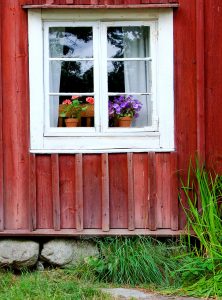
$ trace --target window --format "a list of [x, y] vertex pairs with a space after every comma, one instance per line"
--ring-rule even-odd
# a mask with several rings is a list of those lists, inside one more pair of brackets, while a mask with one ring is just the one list
[[[114, 152], [133, 151], [174, 151], [173, 88], [173, 36], [172, 11], [167, 9], [159, 11], [152, 10], [140, 11], [136, 14], [131, 10], [62, 10], [58, 11], [42, 10], [29, 10], [30, 101], [31, 145], [31, 152], [101, 152], [110, 151]], [[67, 125], [70, 119], [76, 118], [76, 125]], [[123, 123], [122, 117], [129, 119], [129, 124]]]

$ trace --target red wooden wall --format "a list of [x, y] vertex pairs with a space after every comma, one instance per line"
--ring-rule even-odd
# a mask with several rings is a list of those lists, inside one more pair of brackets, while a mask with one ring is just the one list
[[172, 153], [135, 153], [121, 154], [33, 155], [29, 155], [29, 104], [27, 18], [27, 11], [20, 6], [25, 5], [145, 5], [175, 5], [178, 1], [174, 0], [93, 0], [89, 1], [59, 0], [8, 0], [0, 2], [0, 35], [1, 39], [0, 56], [0, 203], [0, 235], [21, 234], [71, 235], [82, 234], [146, 234], [163, 235], [178, 234], [185, 224], [185, 218], [178, 204], [178, 172], [185, 174], [191, 156], [198, 152], [211, 165], [221, 172], [222, 150], [222, 141], [220, 137], [222, 129], [222, 107], [220, 103], [222, 96], [222, 57], [222, 4], [220, 0], [179, 0], [179, 7], [174, 10], [175, 106], [175, 128], [176, 151]]
[[55, 5], [105, 5], [113, 5], [111, 6], [118, 5], [147, 5], [145, 4], [152, 5], [170, 5], [178, 3], [179, 0], [27, 0], [22, 2], [27, 5], [50, 5], [48, 6]]

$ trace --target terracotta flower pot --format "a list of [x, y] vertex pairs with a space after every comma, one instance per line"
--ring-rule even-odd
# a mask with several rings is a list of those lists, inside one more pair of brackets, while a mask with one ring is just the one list
[[68, 118], [65, 120], [66, 126], [67, 127], [77, 127], [78, 123], [79, 120], [76, 118]]
[[119, 120], [119, 127], [130, 127], [132, 122], [132, 117], [127, 116], [125, 117], [120, 117]]
[[81, 106], [82, 108], [87, 107], [87, 109], [83, 111], [81, 111], [81, 117], [94, 117], [94, 104], [81, 104]]

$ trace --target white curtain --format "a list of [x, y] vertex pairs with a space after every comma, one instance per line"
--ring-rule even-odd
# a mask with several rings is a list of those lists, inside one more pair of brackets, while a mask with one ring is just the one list
[[[50, 74], [50, 92], [59, 93], [60, 89], [60, 85], [61, 69], [61, 61], [53, 61], [52, 63], [51, 61]], [[53, 127], [57, 127], [58, 123], [58, 118], [59, 100], [59, 96], [52, 96], [54, 97], [50, 97], [49, 102], [50, 100], [50, 126]]]
[[[151, 87], [151, 76], [150, 72], [149, 63], [145, 61], [124, 61], [124, 74], [125, 88], [125, 92], [130, 94], [133, 92], [139, 93], [140, 92], [149, 92]], [[148, 56], [149, 41], [147, 35], [142, 35], [142, 38], [138, 39], [133, 38], [133, 36], [130, 32], [134, 27], [123, 27], [125, 49], [124, 54], [124, 58], [143, 58]], [[150, 101], [150, 96], [143, 95], [145, 96], [135, 96], [135, 98], [139, 99], [143, 105], [141, 110], [139, 113], [139, 117], [134, 119], [132, 125], [134, 127], [142, 127], [146, 126], [151, 125], [152, 108]]]

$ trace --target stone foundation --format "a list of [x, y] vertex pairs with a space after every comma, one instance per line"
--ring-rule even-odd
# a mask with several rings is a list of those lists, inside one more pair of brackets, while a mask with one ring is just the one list
[[59, 238], [60, 239], [53, 239], [43, 243], [29, 240], [9, 239], [0, 239], [0, 267], [11, 267], [15, 269], [20, 269], [33, 267], [35, 266], [39, 269], [44, 269], [44, 264], [63, 267], [73, 267], [82, 262], [87, 257], [92, 256], [96, 256], [99, 254], [98, 249], [95, 243], [91, 241], [85, 240], [63, 239]]

